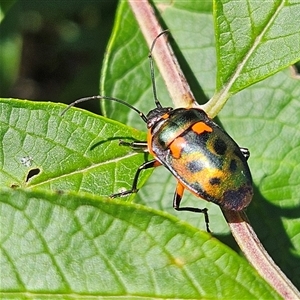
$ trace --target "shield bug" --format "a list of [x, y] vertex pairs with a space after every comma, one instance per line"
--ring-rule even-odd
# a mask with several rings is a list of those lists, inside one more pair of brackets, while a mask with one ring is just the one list
[[142, 120], [147, 124], [148, 133], [146, 142], [136, 141], [129, 143], [122, 141], [121, 144], [129, 146], [135, 150], [139, 149], [150, 153], [154, 159], [143, 163], [136, 172], [131, 189], [109, 196], [115, 198], [138, 192], [138, 181], [141, 171], [163, 165], [170, 171], [177, 180], [177, 184], [173, 200], [173, 207], [177, 210], [204, 213], [207, 230], [209, 232], [207, 208], [181, 207], [180, 205], [184, 190], [188, 190], [196, 196], [219, 205], [222, 209], [240, 211], [247, 207], [251, 201], [253, 194], [251, 174], [247, 162], [250, 154], [247, 148], [240, 148], [234, 140], [223, 130], [200, 108], [181, 108], [163, 107], [157, 98], [152, 53], [156, 40], [166, 31], [162, 31], [155, 39], [152, 44], [149, 55], [150, 69], [154, 100], [156, 107], [146, 115], [136, 108], [125, 101], [116, 98], [104, 96], [96, 96], [79, 99], [69, 105], [62, 113], [78, 103], [94, 99], [101, 99], [118, 102], [137, 112]]

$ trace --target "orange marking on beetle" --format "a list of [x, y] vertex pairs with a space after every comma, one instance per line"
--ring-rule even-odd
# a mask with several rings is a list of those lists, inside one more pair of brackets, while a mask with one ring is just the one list
[[182, 198], [185, 188], [183, 184], [178, 181], [176, 188], [176, 194], [179, 195], [180, 198]]
[[151, 155], [155, 155], [152, 150], [152, 138], [151, 129], [148, 129], [147, 138], [147, 140], [148, 150]]
[[156, 160], [154, 163], [153, 167], [157, 167], [161, 166], [161, 163], [160, 162]]
[[163, 117], [160, 118], [164, 119], [168, 119], [170, 117], [169, 113], [167, 113], [161, 116]]
[[186, 139], [182, 137], [178, 137], [170, 144], [169, 148], [173, 157], [178, 159], [179, 158], [181, 157], [181, 152], [182, 148], [186, 145]]
[[212, 127], [209, 126], [203, 122], [198, 122], [194, 124], [191, 128], [195, 133], [200, 134], [206, 131], [207, 132], [211, 132], [213, 131]]

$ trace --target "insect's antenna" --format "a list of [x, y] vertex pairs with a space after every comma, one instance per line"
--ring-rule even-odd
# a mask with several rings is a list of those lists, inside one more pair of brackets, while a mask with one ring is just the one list
[[155, 78], [154, 69], [154, 65], [153, 61], [152, 52], [154, 48], [156, 42], [158, 38], [164, 34], [168, 33], [168, 30], [165, 30], [163, 31], [157, 35], [153, 42], [151, 46], [150, 51], [148, 56], [150, 65], [150, 73], [152, 84], [153, 91], [153, 95], [155, 103], [158, 108], [161, 108], [162, 106], [159, 101], [157, 96], [157, 92]]
[[142, 120], [143, 120], [146, 124], [148, 120], [144, 113], [143, 113], [139, 110], [133, 106], [126, 102], [122, 100], [112, 97], [103, 96], [97, 95], [99, 96], [94, 96], [81, 98], [71, 103], [62, 111], [61, 116], [65, 114], [67, 110], [79, 103], [92, 100], [99, 100], [101, 99], [113, 101], [120, 103], [128, 107], [138, 113]]

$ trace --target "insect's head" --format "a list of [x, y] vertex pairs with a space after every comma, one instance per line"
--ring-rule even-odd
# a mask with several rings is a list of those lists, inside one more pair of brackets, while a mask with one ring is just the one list
[[167, 115], [168, 113], [174, 109], [171, 107], [156, 107], [148, 113], [146, 117], [147, 119], [147, 127], [149, 128], [153, 127], [155, 123], [162, 119], [164, 119], [164, 115], [168, 116]]

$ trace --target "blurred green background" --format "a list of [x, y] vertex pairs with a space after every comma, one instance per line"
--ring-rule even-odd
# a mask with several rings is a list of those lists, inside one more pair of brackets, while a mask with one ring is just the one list
[[[81, 97], [99, 94], [100, 71], [105, 49], [112, 29], [117, 4], [117, 0], [97, 0], [93, 1], [75, 0], [45, 1], [47, 0], [5, 1], [1, 0], [0, 25], [0, 97], [9, 97], [34, 100], [40, 100], [69, 103]], [[90, 101], [81, 106], [96, 112], [98, 111], [98, 101]]]

